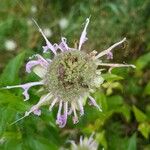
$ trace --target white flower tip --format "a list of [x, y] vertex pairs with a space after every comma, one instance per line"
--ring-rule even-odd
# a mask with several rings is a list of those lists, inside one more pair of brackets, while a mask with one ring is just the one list
[[86, 23], [89, 23], [90, 19], [90, 17], [86, 19]]
[[11, 89], [13, 87], [9, 86], [4, 87], [0, 88], [1, 89]]
[[24, 101], [30, 100], [29, 99], [29, 98], [25, 98]]
[[80, 116], [83, 116], [84, 114], [84, 112], [80, 112]]
[[41, 114], [41, 110], [39, 109], [37, 109], [33, 111], [34, 114], [38, 116], [42, 115]]
[[77, 117], [73, 117], [73, 123], [76, 124], [79, 122], [78, 118]]
[[136, 66], [134, 65], [129, 65], [133, 68], [136, 68]]
[[124, 41], [126, 41], [127, 40], [126, 36], [123, 40]]
[[102, 111], [102, 110], [99, 106], [98, 109], [101, 113]]
[[6, 40], [4, 44], [5, 47], [7, 51], [12, 51], [16, 49], [17, 45], [17, 43], [13, 40]]
[[63, 29], [67, 28], [69, 24], [69, 20], [65, 18], [61, 18], [63, 19], [60, 19], [58, 23], [61, 29]]

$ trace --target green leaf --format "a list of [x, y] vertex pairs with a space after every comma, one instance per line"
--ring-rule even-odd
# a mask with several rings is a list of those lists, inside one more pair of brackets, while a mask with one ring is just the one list
[[106, 111], [107, 110], [107, 106], [106, 95], [105, 97], [104, 93], [100, 92], [95, 92], [94, 95], [95, 100], [96, 99], [98, 104], [101, 106], [103, 111]]
[[3, 71], [2, 75], [0, 77], [0, 85], [4, 86], [13, 84], [19, 81], [19, 71], [21, 66], [22, 66], [25, 56], [25, 52], [23, 52], [11, 60], [10, 61], [7, 65]]
[[136, 145], [136, 134], [133, 134], [130, 139], [129, 138], [127, 150], [137, 150]]
[[131, 114], [130, 107], [128, 105], [124, 105], [118, 109], [118, 112], [122, 113], [125, 118], [126, 118], [127, 122], [131, 121], [130, 120]]
[[123, 98], [119, 95], [115, 95], [107, 98], [108, 99], [107, 102], [108, 106], [110, 110], [114, 110], [118, 108], [120, 109], [120, 108], [123, 104]]
[[27, 147], [32, 149], [33, 148], [35, 150], [50, 150], [50, 149], [54, 150], [58, 150], [58, 148], [54, 143], [53, 144], [51, 140], [50, 142], [50, 140], [43, 137], [41, 137], [37, 135], [36, 138], [34, 135], [29, 137], [28, 135], [27, 142]]
[[143, 122], [147, 120], [147, 116], [140, 110], [135, 106], [133, 106], [133, 111], [137, 121], [139, 122]]
[[27, 103], [26, 103], [19, 97], [15, 95], [14, 94], [7, 91], [4, 92], [0, 91], [0, 106], [5, 105], [6, 106], [7, 104], [7, 106], [12, 108], [13, 109], [17, 111], [21, 111], [21, 112], [26, 110], [27, 108]]
[[144, 90], [144, 94], [146, 95], [150, 95], [150, 82], [148, 82]]
[[145, 54], [138, 58], [137, 62], [136, 60], [136, 65], [137, 69], [141, 70], [142, 69], [149, 63], [150, 63], [150, 52], [146, 54]]
[[101, 131], [100, 133], [96, 134], [96, 139], [98, 142], [99, 143], [106, 149], [107, 149], [108, 145], [107, 146], [107, 141], [105, 135], [105, 130]]
[[123, 78], [123, 77], [113, 74], [108, 73], [106, 74], [102, 74], [102, 77], [107, 81], [111, 81], [122, 80]]
[[142, 123], [140, 123], [138, 127], [138, 129], [145, 138], [149, 138], [148, 137], [150, 133], [150, 124], [146, 122]]

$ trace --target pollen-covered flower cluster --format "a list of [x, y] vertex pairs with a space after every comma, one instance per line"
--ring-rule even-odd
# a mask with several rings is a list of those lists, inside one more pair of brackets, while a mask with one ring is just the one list
[[78, 47], [76, 48], [72, 48], [68, 46], [66, 38], [62, 37], [61, 42], [57, 44], [57, 43], [53, 44], [49, 41], [42, 30], [38, 25], [34, 19], [34, 21], [46, 42], [46, 46], [43, 46], [43, 52], [47, 52], [51, 51], [54, 55], [53, 59], [49, 59], [45, 58], [38, 54], [34, 55], [30, 61], [26, 65], [26, 72], [29, 73], [32, 71], [42, 79], [38, 82], [34, 82], [23, 84], [24, 85], [7, 86], [6, 89], [15, 88], [20, 88], [24, 89], [23, 94], [25, 96], [25, 100], [28, 100], [29, 98], [28, 90], [33, 86], [37, 86], [41, 87], [40, 92], [41, 90], [43, 94], [37, 104], [31, 107], [31, 109], [25, 113], [25, 117], [32, 113], [38, 115], [42, 114], [40, 109], [42, 105], [49, 105], [50, 112], [54, 106], [58, 106], [58, 111], [57, 115], [56, 122], [60, 127], [64, 127], [66, 124], [68, 115], [72, 115], [73, 123], [77, 123], [79, 119], [79, 115], [84, 115], [84, 106], [87, 99], [89, 102], [89, 104], [94, 106], [98, 108], [98, 110], [102, 111], [100, 106], [96, 102], [96, 100], [90, 94], [103, 83], [103, 79], [101, 75], [103, 68], [98, 66], [106, 66], [110, 67], [109, 71], [115, 67], [135, 67], [134, 65], [120, 64], [115, 64], [103, 63], [100, 59], [102, 56], [107, 55], [107, 57], [112, 59], [113, 57], [112, 53], [112, 49], [121, 44], [126, 40], [125, 38], [121, 41], [113, 45], [109, 48], [97, 54], [96, 50], [91, 52], [92, 53], [87, 53], [81, 49], [83, 44], [87, 39], [87, 27], [89, 23], [89, 17], [86, 20], [85, 26], [81, 34]]

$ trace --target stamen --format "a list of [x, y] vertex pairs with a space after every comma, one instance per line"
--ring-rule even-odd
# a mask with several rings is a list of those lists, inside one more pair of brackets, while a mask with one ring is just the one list
[[58, 99], [59, 98], [55, 98], [51, 104], [49, 108], [50, 111], [52, 111], [52, 109], [56, 103]]
[[79, 106], [80, 110], [80, 114], [81, 116], [84, 115], [84, 109], [81, 101], [81, 97], [78, 101]]
[[83, 143], [83, 138], [84, 137], [80, 136], [80, 144], [82, 147]]
[[57, 115], [57, 118], [59, 118], [60, 114], [61, 116], [62, 104], [62, 99], [59, 103], [59, 107]]
[[42, 30], [39, 26], [37, 22], [32, 18], [32, 19], [38, 28], [40, 33], [41, 33], [44, 38], [49, 49], [51, 49], [52, 52], [56, 55], [57, 54], [54, 47], [53, 46], [49, 41], [45, 35]]
[[91, 106], [92, 105], [98, 108], [99, 111], [103, 111], [102, 110], [96, 102], [96, 100], [92, 97], [90, 95], [88, 96], [91, 102]]
[[110, 74], [112, 72], [110, 71], [114, 68], [121, 67], [129, 67], [136, 68], [136, 66], [131, 64], [116, 64], [104, 63], [100, 63], [97, 65], [102, 66], [106, 66], [111, 67], [109, 70]]
[[74, 113], [73, 122], [74, 124], [78, 123], [79, 119], [78, 121], [78, 118], [75, 107], [72, 105], [73, 113]]
[[97, 59], [107, 54], [113, 49], [121, 44], [126, 41], [126, 38], [125, 38], [119, 42], [116, 43], [107, 49], [101, 52], [96, 56], [95, 55], [95, 59]]
[[29, 61], [26, 65], [26, 72], [30, 73], [32, 68], [35, 66], [40, 65], [46, 69], [48, 67], [49, 63], [48, 61], [41, 56], [37, 54], [35, 55], [34, 56], [38, 58], [37, 60], [33, 60]]
[[93, 141], [93, 137], [95, 133], [93, 132], [90, 137], [88, 141], [88, 145], [89, 144]]
[[46, 102], [52, 97], [50, 93], [48, 93], [48, 94], [41, 98], [39, 102], [35, 105], [31, 107], [30, 111], [26, 112], [25, 111], [25, 115], [12, 123], [9, 125], [12, 125], [18, 122], [28, 116], [33, 112], [36, 110], [38, 110], [41, 105]]
[[80, 50], [82, 45], [88, 38], [86, 37], [87, 33], [87, 30], [86, 32], [87, 28], [88, 24], [89, 24], [90, 18], [87, 18], [86, 21], [86, 23], [82, 33], [80, 37], [79, 46], [78, 50], [79, 49]]
[[39, 85], [43, 85], [44, 84], [43, 81], [39, 81], [41, 82], [35, 82], [27, 83], [22, 85], [8, 86], [7, 86], [2, 89], [7, 89], [18, 88], [22, 88], [24, 90], [23, 94], [25, 97], [24, 101], [28, 100], [29, 98], [28, 90], [33, 86]]

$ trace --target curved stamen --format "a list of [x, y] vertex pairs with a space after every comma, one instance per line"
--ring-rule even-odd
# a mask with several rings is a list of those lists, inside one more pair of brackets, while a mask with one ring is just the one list
[[79, 45], [78, 49], [80, 50], [82, 45], [88, 38], [86, 36], [87, 34], [87, 30], [86, 32], [90, 19], [91, 18], [87, 18], [86, 21], [86, 23], [82, 33], [80, 37]]
[[102, 66], [106, 66], [111, 67], [109, 70], [110, 74], [112, 72], [110, 71], [114, 68], [123, 67], [129, 67], [136, 68], [136, 66], [131, 64], [116, 64], [104, 63], [100, 63], [97, 65]]
[[116, 43], [107, 49], [101, 52], [96, 56], [95, 55], [95, 59], [97, 59], [105, 55], [110, 53], [110, 51], [121, 44], [126, 41], [126, 38], [124, 38], [124, 39]]
[[73, 121], [74, 124], [78, 123], [79, 119], [78, 121], [78, 118], [75, 107], [72, 105], [72, 109], [74, 114]]
[[29, 98], [28, 90], [33, 86], [39, 85], [43, 85], [44, 84], [43, 81], [39, 81], [41, 82], [33, 82], [20, 85], [11, 86], [7, 86], [2, 89], [7, 89], [18, 88], [22, 88], [24, 90], [23, 94], [25, 97], [24, 101], [28, 100]]
[[49, 108], [50, 111], [52, 111], [52, 109], [56, 103], [58, 99], [59, 98], [55, 98], [51, 104]]
[[54, 47], [53, 46], [49, 41], [42, 30], [39, 26], [37, 22], [32, 18], [32, 19], [38, 28], [40, 33], [41, 33], [46, 42], [47, 46], [48, 47], [44, 47], [46, 51], [47, 50], [49, 50], [45, 48], [49, 48], [55, 55], [57, 54]]
[[48, 67], [49, 63], [48, 61], [38, 54], [37, 54], [33, 56], [37, 57], [37, 60], [33, 60], [29, 61], [26, 65], [26, 72], [30, 73], [32, 68], [38, 65], [40, 65], [46, 69]]
[[83, 114], [84, 116], [84, 110], [83, 105], [81, 101], [81, 97], [78, 101], [80, 112], [81, 117]]
[[90, 104], [98, 108], [99, 111], [103, 111], [102, 110], [98, 104], [97, 104], [95, 99], [93, 97], [89, 96], [88, 96], [90, 100], [91, 103]]

